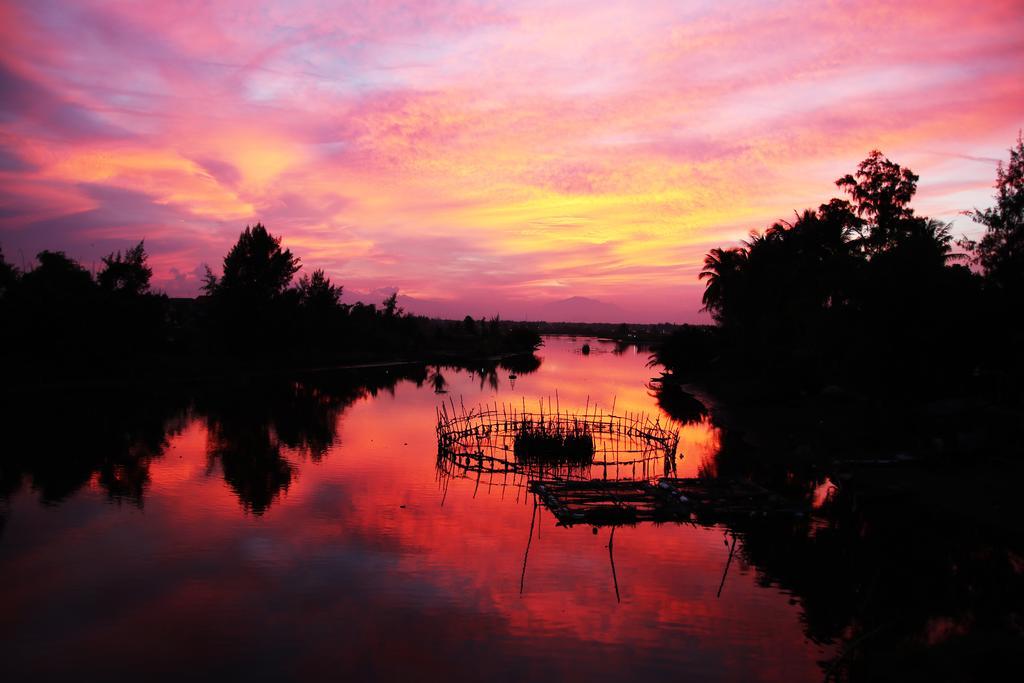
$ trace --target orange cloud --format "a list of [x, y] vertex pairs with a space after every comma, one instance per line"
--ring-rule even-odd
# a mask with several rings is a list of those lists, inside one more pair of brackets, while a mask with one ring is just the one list
[[512, 313], [511, 301], [540, 303], [569, 292], [616, 302], [639, 319], [695, 319], [700, 285], [693, 277], [705, 250], [835, 194], [832, 182], [875, 147], [921, 174], [919, 211], [958, 221], [957, 232], [977, 231], [956, 211], [987, 203], [995, 166], [1021, 125], [1024, 18], [1017, 3], [787, 3], [743, 8], [655, 1], [639, 7], [599, 3], [504, 3], [499, 10], [476, 3], [331, 3], [222, 3], [190, 9], [95, 3], [4, 6], [0, 46], [0, 240], [10, 252], [60, 247], [85, 260], [144, 236], [159, 259], [157, 282], [177, 294], [195, 293], [195, 278], [180, 278], [204, 261], [215, 265], [245, 222], [264, 221], [304, 258], [353, 290], [396, 288], [444, 302], [448, 315]]

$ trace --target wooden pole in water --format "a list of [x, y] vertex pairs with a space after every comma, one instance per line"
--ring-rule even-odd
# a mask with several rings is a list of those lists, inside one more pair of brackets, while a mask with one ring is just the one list
[[610, 536], [609, 544], [608, 545], [611, 568], [616, 597], [617, 602], [621, 602], [617, 579], [617, 575], [615, 569], [613, 551], [614, 535], [616, 527], [613, 526]]
[[720, 598], [723, 590], [726, 579], [733, 557], [736, 544], [736, 535], [732, 533], [732, 544], [730, 548], [727, 560], [716, 596], [716, 598]]
[[531, 523], [528, 540], [525, 552], [521, 576], [520, 595], [523, 594], [525, 582], [525, 576], [529, 552], [532, 541], [534, 530], [535, 520], [537, 516], [538, 503], [535, 495], [534, 497], [534, 508], [531, 517]]

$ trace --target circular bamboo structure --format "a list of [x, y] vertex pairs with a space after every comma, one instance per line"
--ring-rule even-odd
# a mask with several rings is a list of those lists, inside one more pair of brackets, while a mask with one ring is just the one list
[[[450, 400], [437, 408], [438, 472], [441, 478], [462, 477], [493, 485], [525, 487], [533, 480], [571, 480], [646, 481], [675, 474], [679, 433], [670, 424], [642, 413], [615, 414], [588, 404], [583, 410], [563, 410], [556, 404], [541, 399], [534, 409], [525, 404], [481, 404], [469, 409]], [[532, 453], [523, 445], [548, 442], [549, 446], [541, 453]]]

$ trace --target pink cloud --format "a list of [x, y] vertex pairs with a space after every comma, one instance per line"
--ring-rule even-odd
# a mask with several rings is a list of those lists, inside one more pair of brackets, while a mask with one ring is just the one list
[[263, 220], [312, 266], [321, 266], [351, 290], [399, 289], [459, 316], [468, 309], [523, 315], [548, 302], [577, 294], [616, 303], [642, 319], [698, 319], [700, 286], [694, 277], [704, 251], [835, 194], [832, 181], [876, 147], [921, 175], [919, 210], [957, 221], [956, 232], [978, 231], [955, 211], [987, 204], [995, 169], [986, 159], [1000, 159], [1023, 123], [1024, 18], [1016, 2], [758, 4], [541, 2], [340, 2], [303, 1], [188, 5], [141, 3], [9, 3], [0, 10], [0, 241], [9, 255], [59, 247], [88, 262], [107, 250], [144, 237], [152, 248], [158, 284], [179, 295], [195, 291], [197, 265], [216, 263], [245, 223]]

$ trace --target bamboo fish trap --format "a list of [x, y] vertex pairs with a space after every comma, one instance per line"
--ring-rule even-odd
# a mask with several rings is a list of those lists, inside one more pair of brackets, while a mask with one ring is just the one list
[[524, 487], [532, 480], [572, 480], [645, 481], [675, 474], [679, 433], [667, 423], [642, 413], [605, 411], [588, 401], [583, 410], [562, 410], [556, 401], [539, 399], [535, 408], [525, 403], [481, 404], [467, 409], [461, 400], [457, 403], [451, 398], [437, 407], [438, 472], [442, 478], [465, 477], [492, 485]]

